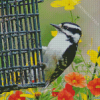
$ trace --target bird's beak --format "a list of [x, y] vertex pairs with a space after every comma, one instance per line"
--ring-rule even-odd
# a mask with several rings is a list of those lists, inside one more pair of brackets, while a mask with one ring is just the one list
[[49, 24], [51, 25], [56, 28], [56, 29], [61, 30], [60, 26], [55, 24]]

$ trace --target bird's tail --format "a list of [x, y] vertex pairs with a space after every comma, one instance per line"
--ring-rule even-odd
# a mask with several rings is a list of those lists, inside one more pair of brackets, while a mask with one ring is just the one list
[[45, 87], [43, 88], [47, 88], [50, 84], [49, 80], [48, 82], [47, 80]]

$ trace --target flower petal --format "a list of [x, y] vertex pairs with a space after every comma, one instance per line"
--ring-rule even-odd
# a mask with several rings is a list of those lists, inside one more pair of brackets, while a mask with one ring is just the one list
[[73, 10], [75, 5], [79, 4], [80, 2], [79, 1], [81, 0], [62, 0], [58, 1], [53, 1], [51, 4], [52, 7], [64, 7], [65, 10]]
[[98, 53], [100, 50], [100, 46], [98, 46]]
[[82, 2], [78, 2], [81, 0], [69, 0], [71, 1], [71, 5], [76, 5]]
[[64, 89], [60, 92], [59, 92], [58, 96], [58, 100], [74, 100], [73, 97], [74, 96], [70, 94], [72, 93], [70, 93]]
[[83, 100], [87, 100], [87, 95], [83, 93], [81, 93], [82, 99]]
[[36, 93], [34, 93], [32, 88], [30, 88], [26, 89], [34, 95]]
[[66, 75], [65, 76], [65, 81], [69, 84], [73, 86], [82, 88], [86, 86], [87, 86], [86, 80], [85, 79], [83, 75], [76, 72], [72, 72]]
[[92, 50], [88, 50], [87, 53], [89, 56], [97, 56], [98, 54], [96, 51]]
[[35, 95], [27, 94], [21, 94], [20, 97], [24, 97], [31, 98], [35, 98]]
[[8, 96], [13, 94], [15, 92], [11, 91], [9, 92], [7, 92], [5, 96], [6, 99]]
[[72, 5], [67, 5], [63, 8], [66, 10], [73, 10], [75, 7]]
[[96, 51], [92, 50], [88, 50], [87, 53], [90, 57], [90, 60], [94, 63], [98, 62], [97, 61], [97, 59], [98, 53]]
[[93, 63], [96, 63], [97, 61], [97, 56], [93, 55], [95, 56], [91, 56], [90, 59]]
[[81, 38], [78, 43], [81, 43], [82, 42]]
[[100, 66], [100, 56], [97, 60], [98, 65]]
[[15, 96], [17, 95], [13, 94], [9, 96], [8, 100], [13, 100], [17, 97]]
[[96, 78], [91, 81], [90, 80], [87, 86], [90, 90], [93, 95], [100, 95], [100, 78]]
[[65, 89], [69, 92], [74, 96], [75, 95], [75, 91], [73, 90], [72, 85], [71, 85], [67, 83], [66, 82]]
[[51, 31], [52, 36], [56, 37], [55, 36], [57, 35], [57, 31]]
[[53, 1], [51, 4], [52, 7], [61, 7], [65, 6], [64, 2], [60, 1]]

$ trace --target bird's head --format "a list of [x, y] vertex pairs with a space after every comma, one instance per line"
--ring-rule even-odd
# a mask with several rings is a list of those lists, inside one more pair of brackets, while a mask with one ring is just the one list
[[67, 39], [68, 37], [70, 41], [74, 43], [78, 43], [79, 40], [82, 34], [80, 26], [77, 25], [77, 24], [69, 22], [65, 22], [58, 25], [52, 24], [50, 25], [54, 26], [57, 30], [59, 35], [60, 34], [65, 34], [66, 37], [67, 35]]

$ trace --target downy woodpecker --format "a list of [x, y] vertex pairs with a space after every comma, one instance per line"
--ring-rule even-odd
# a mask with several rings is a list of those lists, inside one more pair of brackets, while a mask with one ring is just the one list
[[78, 45], [78, 42], [81, 36], [82, 35], [80, 26], [79, 26], [76, 24], [69, 22], [65, 22], [58, 25], [52, 24], [51, 25], [56, 28], [58, 32], [56, 37], [53, 38], [49, 43], [47, 47], [43, 47], [43, 58], [45, 67], [44, 71], [45, 69], [45, 79], [48, 85], [63, 73], [64, 70], [71, 64], [74, 59], [77, 49]]

